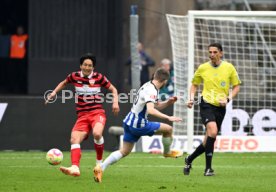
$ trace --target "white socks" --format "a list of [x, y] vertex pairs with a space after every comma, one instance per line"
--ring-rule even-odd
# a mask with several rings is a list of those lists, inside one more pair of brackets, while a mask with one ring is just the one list
[[119, 150], [118, 151], [112, 152], [104, 161], [101, 165], [101, 167], [103, 171], [110, 165], [115, 163], [120, 160], [123, 156]]
[[164, 150], [164, 152], [162, 153], [167, 154], [170, 152], [170, 147], [172, 143], [173, 140], [172, 137], [162, 137], [162, 141]]

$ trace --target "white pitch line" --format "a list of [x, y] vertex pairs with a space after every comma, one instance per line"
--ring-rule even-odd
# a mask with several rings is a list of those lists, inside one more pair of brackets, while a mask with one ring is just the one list
[[[253, 156], [245, 157], [242, 155], [240, 155], [235, 157], [231, 156], [223, 157], [216, 156], [215, 159], [257, 159], [276, 158], [276, 154], [272, 156]], [[10, 160], [33, 159], [45, 159], [45, 156], [41, 156], [23, 157], [14, 156], [6, 157], [8, 156], [2, 157], [4, 156], [0, 157], [0, 160]], [[132, 159], [157, 159], [155, 158], [166, 159], [161, 155], [154, 155], [146, 157], [139, 157], [130, 155], [125, 158]], [[82, 157], [82, 159], [95, 159], [95, 157], [91, 157], [87, 156], [86, 157]], [[185, 157], [184, 155], [183, 157], [179, 157], [178, 159]]]
[[[185, 166], [183, 165], [142, 165], [133, 165], [127, 164], [129, 165], [114, 165], [112, 166], [113, 168], [117, 167], [124, 168], [182, 168]], [[23, 165], [8, 165], [0, 166], [0, 167], [11, 168], [38, 168], [57, 169], [60, 167], [58, 166], [54, 166], [48, 165], [46, 164], [45, 166]], [[256, 166], [250, 165], [251, 166], [241, 165], [214, 165], [214, 168], [234, 169], [256, 169]], [[271, 165], [267, 166], [263, 165], [262, 166], [258, 166], [258, 169], [268, 169], [272, 170], [272, 169], [276, 168], [276, 165]], [[93, 168], [94, 165], [92, 163], [90, 166], [84, 165], [83, 167], [81, 164], [80, 168], [81, 170], [85, 168]], [[204, 168], [204, 165], [197, 165], [193, 167], [196, 168]]]

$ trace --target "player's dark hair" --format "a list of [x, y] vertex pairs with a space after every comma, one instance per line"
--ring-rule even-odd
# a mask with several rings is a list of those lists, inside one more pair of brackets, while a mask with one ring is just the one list
[[170, 75], [168, 71], [167, 71], [163, 68], [158, 68], [155, 72], [153, 78], [154, 79], [160, 82], [162, 82], [169, 79]]
[[213, 47], [219, 48], [218, 49], [219, 51], [223, 51], [222, 46], [220, 43], [211, 43], [208, 47], [208, 48]]
[[94, 55], [90, 53], [87, 53], [83, 55], [80, 57], [80, 65], [82, 65], [84, 61], [84, 60], [89, 59], [93, 62], [93, 67], [97, 66], [96, 65], [96, 56], [94, 56]]

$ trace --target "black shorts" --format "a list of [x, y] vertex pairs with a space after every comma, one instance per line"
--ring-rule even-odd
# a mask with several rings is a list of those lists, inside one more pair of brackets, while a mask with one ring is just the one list
[[216, 122], [218, 128], [218, 132], [220, 131], [221, 127], [221, 125], [223, 121], [226, 111], [226, 107], [218, 107], [210, 104], [206, 102], [205, 102], [203, 98], [201, 98], [200, 107], [200, 112], [202, 123], [206, 126], [207, 123], [212, 121]]

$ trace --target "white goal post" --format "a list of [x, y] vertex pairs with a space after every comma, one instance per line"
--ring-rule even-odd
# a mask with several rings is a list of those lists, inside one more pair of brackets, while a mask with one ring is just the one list
[[174, 115], [182, 117], [184, 121], [179, 123], [174, 123], [174, 135], [187, 135], [188, 140], [187, 148], [187, 152], [190, 153], [194, 150], [193, 143], [193, 135], [203, 135], [205, 131], [201, 123], [198, 104], [192, 109], [188, 109], [185, 104], [188, 98], [191, 82], [194, 72], [198, 65], [208, 60], [208, 44], [218, 42], [222, 44], [224, 55], [223, 59], [228, 61], [234, 65], [238, 72], [242, 83], [240, 92], [237, 97], [227, 107], [227, 112], [222, 126], [221, 135], [276, 135], [276, 119], [275, 121], [276, 96], [276, 12], [268, 11], [189, 11], [187, 16], [182, 16], [166, 14], [170, 33], [173, 56], [176, 95], [180, 97], [179, 101], [174, 105]]

